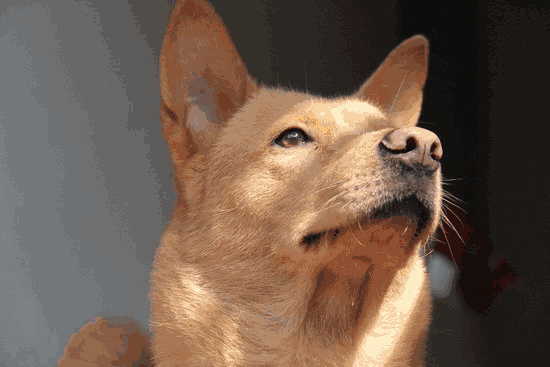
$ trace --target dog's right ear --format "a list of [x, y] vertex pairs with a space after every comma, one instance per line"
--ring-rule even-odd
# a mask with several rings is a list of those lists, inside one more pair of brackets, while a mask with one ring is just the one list
[[177, 177], [181, 177], [178, 168], [194, 153], [204, 151], [214, 140], [222, 123], [231, 117], [258, 88], [248, 73], [222, 21], [210, 4], [205, 0], [178, 0], [171, 14], [160, 57], [161, 116], [164, 134], [169, 146]]

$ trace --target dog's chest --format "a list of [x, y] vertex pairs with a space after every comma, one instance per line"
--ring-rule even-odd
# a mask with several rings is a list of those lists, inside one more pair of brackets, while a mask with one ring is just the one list
[[273, 319], [269, 329], [273, 331], [272, 338], [277, 339], [281, 346], [280, 353], [273, 353], [271, 361], [281, 361], [280, 366], [391, 366], [416, 365], [416, 361], [422, 353], [423, 336], [429, 322], [430, 304], [426, 273], [421, 259], [413, 258], [408, 265], [396, 272], [388, 270], [365, 272], [363, 276], [355, 279], [345, 278], [326, 270], [317, 281], [316, 287], [298, 313], [296, 309], [288, 309]]

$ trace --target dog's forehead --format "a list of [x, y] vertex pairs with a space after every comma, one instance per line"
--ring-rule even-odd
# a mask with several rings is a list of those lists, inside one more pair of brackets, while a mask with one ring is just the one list
[[352, 97], [327, 98], [314, 96], [303, 93], [273, 89], [268, 89], [261, 92], [259, 96], [251, 102], [233, 125], [235, 130], [239, 130], [253, 126], [255, 131], [259, 134], [266, 131], [272, 134], [282, 130], [300, 125], [323, 131], [331, 135], [347, 134], [352, 132], [368, 130], [379, 125], [387, 125], [387, 119], [384, 113], [375, 105], [364, 100]]
[[329, 121], [338, 127], [345, 128], [352, 128], [359, 124], [367, 123], [370, 120], [377, 120], [384, 119], [384, 114], [375, 106], [367, 102], [356, 99], [337, 99], [335, 100], [327, 100], [320, 102], [314, 103], [310, 113], [312, 114], [312, 118], [318, 121]]
[[338, 98], [336, 99], [313, 99], [298, 105], [296, 111], [304, 122], [317, 130], [333, 136], [338, 135], [364, 131], [385, 122], [386, 118], [382, 111], [374, 105], [362, 100], [351, 98]]

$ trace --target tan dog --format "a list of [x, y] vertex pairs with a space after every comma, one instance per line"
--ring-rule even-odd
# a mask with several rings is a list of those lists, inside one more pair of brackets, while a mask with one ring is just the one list
[[345, 98], [327, 99], [291, 91], [258, 86], [248, 74], [219, 17], [205, 0], [179, 0], [172, 13], [161, 56], [162, 123], [173, 161], [179, 198], [175, 211], [157, 252], [151, 284], [152, 354], [157, 367], [206, 366], [420, 366], [424, 365], [425, 340], [430, 318], [429, 284], [420, 252], [439, 223], [441, 192], [440, 173], [441, 143], [432, 132], [415, 127], [419, 116], [427, 70], [428, 42], [418, 35], [400, 44], [354, 95]]

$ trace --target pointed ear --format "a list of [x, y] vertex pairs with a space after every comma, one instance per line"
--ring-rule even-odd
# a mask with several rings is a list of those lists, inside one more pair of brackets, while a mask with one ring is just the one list
[[204, 150], [213, 142], [221, 125], [241, 107], [256, 89], [256, 85], [248, 73], [221, 19], [206, 0], [178, 0], [171, 14], [160, 57], [161, 116], [164, 132], [178, 176], [178, 166], [193, 154]]
[[417, 125], [422, 105], [423, 89], [427, 77], [428, 65], [429, 43], [425, 37], [418, 35], [405, 40], [392, 51], [374, 73], [360, 88], [356, 96], [378, 105], [398, 127]]

